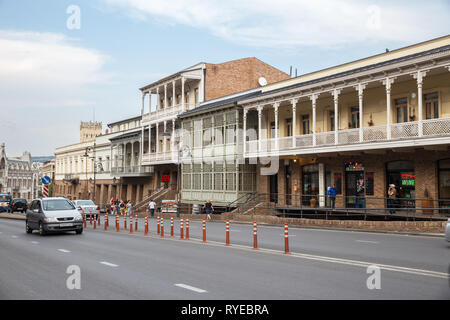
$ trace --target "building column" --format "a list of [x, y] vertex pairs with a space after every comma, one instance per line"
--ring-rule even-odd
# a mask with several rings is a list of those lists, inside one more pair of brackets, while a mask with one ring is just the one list
[[161, 106], [160, 105], [160, 98], [159, 91], [159, 87], [157, 87], [156, 90], [156, 100], [157, 98], [156, 105], [156, 110], [159, 110]]
[[261, 148], [262, 146], [261, 142], [262, 138], [262, 116], [263, 106], [259, 106], [257, 107], [258, 113], [258, 152], [261, 152]]
[[172, 82], [173, 89], [172, 87], [172, 89], [173, 93], [172, 91], [172, 106], [173, 108], [176, 104], [176, 89], [175, 91], [176, 85], [175, 87], [176, 83], [174, 79]]
[[391, 138], [391, 86], [394, 81], [394, 78], [387, 77], [383, 82], [383, 83], [386, 87], [386, 100], [387, 114], [386, 129], [387, 135], [387, 139], [390, 140]]
[[316, 103], [318, 95], [317, 94], [313, 94], [310, 97], [311, 102], [312, 100], [312, 125], [313, 139], [313, 143], [312, 141], [313, 146], [316, 146], [316, 130], [317, 132], [316, 125]]
[[357, 88], [358, 92], [359, 108], [359, 141], [362, 142], [363, 142], [363, 92], [366, 86], [366, 84], [358, 84]]
[[172, 119], [172, 127], [171, 144], [171, 150], [172, 152], [175, 151], [175, 124], [176, 120], [174, 119]]
[[243, 152], [244, 156], [246, 153], [246, 149], [247, 135], [246, 131], [247, 125], [247, 114], [248, 110], [246, 109], [244, 109], [243, 112]]
[[325, 205], [325, 196], [326, 192], [325, 179], [325, 166], [323, 163], [319, 163], [318, 165], [319, 169], [319, 174], [318, 172], [319, 178], [319, 207], [324, 207]]
[[185, 86], [185, 79], [183, 76], [181, 79], [181, 95], [182, 103], [181, 101], [182, 106], [182, 110], [185, 111], [185, 90], [184, 92]]
[[295, 148], [296, 146], [296, 105], [298, 101], [298, 99], [293, 99], [291, 100], [292, 108], [292, 147]]
[[151, 124], [149, 124], [148, 128], [149, 132], [149, 136], [148, 147], [148, 152], [149, 156], [151, 153]]
[[145, 97], [146, 93], [144, 91], [142, 94], [142, 102], [141, 115], [144, 115], [145, 111]]
[[341, 90], [339, 89], [334, 89], [333, 93], [334, 103], [334, 115], [335, 133], [335, 144], [339, 144], [338, 137], [339, 117], [338, 108], [338, 97], [340, 93]]
[[157, 122], [156, 124], [156, 149], [155, 147], [156, 153], [159, 153], [159, 126]]
[[279, 136], [278, 131], [278, 113], [279, 103], [274, 103], [273, 107], [274, 107], [275, 125], [275, 149], [278, 150], [278, 140]]
[[150, 89], [148, 93], [149, 97], [149, 113], [153, 112], [152, 111], [151, 109], [152, 107], [152, 94]]
[[423, 118], [423, 79], [426, 75], [427, 71], [418, 71], [417, 73], [412, 76], [417, 80], [418, 92], [417, 96], [418, 102], [418, 127], [419, 131], [418, 133], [419, 137], [423, 136], [423, 122], [422, 124]]
[[167, 152], [166, 143], [166, 138], [165, 134], [167, 131], [167, 121], [164, 121], [163, 124], [163, 153], [166, 153]]
[[167, 83], [165, 83], [164, 86], [164, 108], [167, 108], [168, 107], [167, 98]]

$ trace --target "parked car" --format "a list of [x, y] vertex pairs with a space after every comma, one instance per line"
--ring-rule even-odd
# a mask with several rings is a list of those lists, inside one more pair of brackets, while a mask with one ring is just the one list
[[72, 200], [72, 201], [77, 209], [78, 209], [80, 213], [85, 213], [88, 220], [91, 213], [94, 220], [94, 217], [97, 218], [100, 213], [100, 207], [97, 205], [91, 200], [83, 200], [79, 199], [81, 200]]
[[450, 242], [450, 217], [447, 222], [446, 227], [445, 236], [447, 241]]
[[19, 211], [25, 214], [28, 207], [28, 203], [26, 199], [22, 198], [14, 198], [12, 202], [10, 204], [8, 208], [8, 212], [13, 213], [17, 211]]
[[31, 203], [27, 211], [26, 218], [26, 232], [31, 234], [33, 230], [39, 230], [40, 236], [50, 232], [57, 232], [74, 231], [78, 234], [83, 233], [83, 225], [82, 216], [70, 200], [62, 197], [49, 197], [51, 198], [34, 199]]

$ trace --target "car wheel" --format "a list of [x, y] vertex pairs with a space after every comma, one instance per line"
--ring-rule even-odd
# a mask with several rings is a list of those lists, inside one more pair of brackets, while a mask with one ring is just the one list
[[41, 221], [39, 224], [39, 233], [42, 237], [43, 236], [46, 234], [42, 223]]
[[83, 228], [76, 230], [76, 234], [78, 235], [82, 234], [83, 230]]
[[26, 233], [31, 234], [33, 230], [29, 227], [28, 221], [26, 221]]

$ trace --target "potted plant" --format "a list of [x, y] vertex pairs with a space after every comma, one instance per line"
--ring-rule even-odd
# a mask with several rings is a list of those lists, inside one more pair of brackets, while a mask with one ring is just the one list
[[370, 115], [370, 120], [368, 121], [368, 125], [371, 126], [375, 125], [374, 124], [372, 118], [372, 112]]
[[421, 205], [423, 214], [433, 214], [433, 200], [429, 194], [428, 190], [426, 187], [424, 193], [424, 198], [421, 202]]

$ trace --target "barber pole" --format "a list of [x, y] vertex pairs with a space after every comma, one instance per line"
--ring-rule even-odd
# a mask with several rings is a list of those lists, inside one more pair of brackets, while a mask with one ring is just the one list
[[164, 237], [164, 228], [163, 217], [159, 218], [161, 219], [160, 223], [161, 233], [161, 237]]
[[289, 249], [288, 232], [288, 223], [285, 223], [284, 233], [285, 243], [285, 254], [290, 254]]
[[255, 220], [253, 223], [253, 231], [254, 245], [253, 249], [256, 250], [258, 249], [257, 242], [257, 225]]
[[227, 218], [226, 223], [226, 245], [229, 246], [230, 244], [229, 229], [229, 221]]
[[119, 232], [120, 232], [119, 219], [119, 215], [120, 214], [116, 213], [116, 231]]
[[133, 217], [134, 216], [130, 215], [130, 234], [133, 234]]
[[206, 222], [204, 217], [203, 220], [202, 224], [203, 236], [203, 242], [206, 242]]
[[157, 234], [160, 234], [160, 218], [161, 217], [157, 216]]
[[171, 237], [174, 237], [174, 227], [173, 216], [171, 216]]
[[186, 235], [185, 240], [189, 240], [189, 219], [190, 218], [186, 217]]
[[183, 219], [181, 216], [180, 221], [180, 239], [183, 240], [184, 240], [184, 234], [183, 223]]
[[43, 194], [44, 198], [47, 198], [49, 195], [49, 187], [48, 185], [44, 185], [43, 188]]
[[148, 235], [148, 215], [146, 215], [145, 218], [145, 235]]

